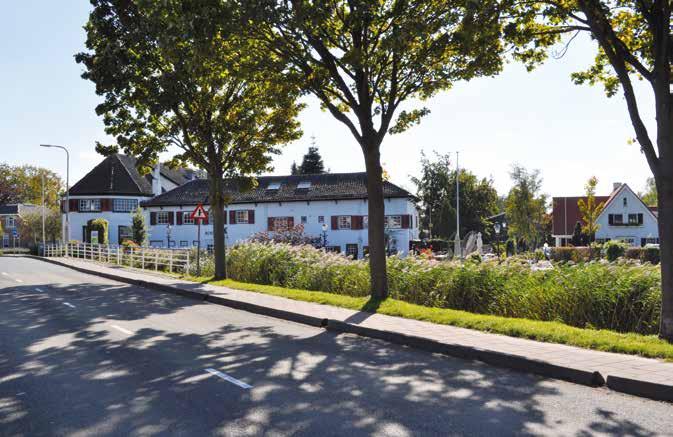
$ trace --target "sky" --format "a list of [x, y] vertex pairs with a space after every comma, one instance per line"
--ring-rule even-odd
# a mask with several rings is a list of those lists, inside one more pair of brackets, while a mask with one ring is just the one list
[[[595, 176], [599, 178], [598, 194], [608, 195], [614, 182], [626, 182], [635, 190], [642, 190], [650, 171], [638, 145], [628, 143], [634, 134], [621, 93], [608, 100], [600, 86], [573, 85], [569, 75], [590, 65], [596, 50], [593, 42], [585, 37], [575, 39], [564, 58], [551, 60], [530, 74], [518, 63], [509, 63], [500, 75], [455, 84], [453, 88], [417, 105], [427, 106], [432, 111], [420, 124], [401, 134], [387, 136], [382, 145], [382, 163], [392, 182], [414, 192], [410, 177], [419, 174], [421, 153], [451, 153], [455, 165], [455, 152], [460, 151], [459, 165], [482, 177], [491, 178], [500, 195], [506, 194], [511, 185], [509, 170], [514, 163], [541, 171], [544, 192], [551, 196], [579, 195], [588, 177]], [[83, 30], [90, 8], [89, 3], [81, 0], [47, 1], [24, 0], [4, 4], [0, 19], [0, 161], [15, 165], [28, 164], [46, 167], [66, 178], [65, 154], [60, 150], [39, 148], [40, 143], [66, 145], [71, 152], [70, 185], [74, 184], [103, 158], [94, 151], [95, 142], [112, 143], [94, 109], [101, 100], [92, 83], [81, 79], [82, 67], [74, 62], [74, 54], [84, 50], [85, 35]], [[308, 107], [300, 115], [304, 138], [286, 146], [274, 162], [274, 174], [288, 174], [293, 161], [300, 161], [313, 136], [328, 168], [333, 172], [365, 171], [362, 152], [348, 130], [328, 113], [321, 111], [315, 99], [307, 98]], [[637, 88], [647, 126], [653, 126], [653, 98], [641, 83]]]

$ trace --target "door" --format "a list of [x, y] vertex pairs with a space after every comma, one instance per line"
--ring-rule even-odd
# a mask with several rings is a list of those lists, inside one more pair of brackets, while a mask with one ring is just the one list
[[356, 244], [346, 244], [346, 255], [351, 257], [352, 255], [353, 259], [358, 259], [358, 245]]

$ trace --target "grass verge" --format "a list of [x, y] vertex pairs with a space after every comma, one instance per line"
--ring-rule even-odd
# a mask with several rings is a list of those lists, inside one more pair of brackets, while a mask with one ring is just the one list
[[323, 292], [286, 288], [275, 286], [240, 282], [229, 279], [214, 281], [210, 278], [182, 277], [187, 280], [282, 297], [297, 300], [412, 319], [453, 326], [552, 343], [565, 344], [590, 349], [636, 355], [652, 358], [662, 358], [673, 363], [673, 345], [657, 337], [631, 333], [622, 333], [606, 330], [581, 329], [556, 322], [542, 321], [479, 314], [456, 310], [421, 306], [394, 299], [387, 299], [383, 301], [374, 301], [365, 297], [352, 297]]

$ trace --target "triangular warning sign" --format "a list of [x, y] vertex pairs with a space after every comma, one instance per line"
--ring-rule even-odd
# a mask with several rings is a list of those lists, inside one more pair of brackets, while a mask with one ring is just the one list
[[191, 218], [195, 220], [205, 220], [209, 217], [203, 206], [200, 202], [195, 209], [191, 214]]

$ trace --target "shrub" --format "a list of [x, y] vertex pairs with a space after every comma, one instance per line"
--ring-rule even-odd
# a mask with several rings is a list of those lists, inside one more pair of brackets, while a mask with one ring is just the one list
[[595, 249], [590, 247], [556, 247], [551, 249], [551, 258], [553, 261], [562, 262], [572, 261], [575, 263], [587, 262], [600, 257], [600, 252], [597, 253]]
[[630, 247], [626, 249], [625, 254], [625, 258], [635, 260], [640, 260], [642, 257], [642, 249], [639, 247]]
[[103, 245], [108, 244], [108, 227], [109, 225], [107, 220], [100, 218], [92, 219], [87, 222], [86, 233], [87, 231], [87, 241], [91, 241], [91, 235], [92, 231], [98, 231], [98, 243]]
[[626, 250], [627, 246], [623, 243], [618, 241], [609, 241], [604, 244], [604, 248], [607, 260], [612, 262], [625, 255]]
[[[652, 334], [658, 331], [661, 296], [659, 267], [648, 264], [567, 263], [548, 270], [532, 271], [526, 256], [511, 257], [500, 264], [496, 261], [466, 262], [429, 260], [419, 257], [393, 257], [388, 258], [390, 297], [416, 304], [503, 316], [562, 322], [573, 326]], [[228, 252], [227, 261], [229, 276], [238, 281], [328, 292], [352, 296], [367, 296], [369, 292], [368, 263], [362, 260], [351, 260], [340, 254], [331, 253], [308, 246], [293, 246], [286, 244], [245, 243], [233, 246]], [[203, 258], [204, 275], [209, 275], [207, 266], [212, 263], [212, 255]]]
[[656, 247], [646, 247], [642, 249], [641, 258], [641, 262], [648, 262], [652, 264], [659, 264], [660, 260], [660, 248]]

